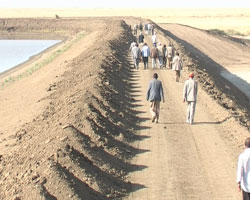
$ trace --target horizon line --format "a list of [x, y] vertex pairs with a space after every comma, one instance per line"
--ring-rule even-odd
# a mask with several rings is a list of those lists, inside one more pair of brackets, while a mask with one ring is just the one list
[[48, 7], [14, 7], [15, 8], [7, 7], [0, 7], [0, 9], [67, 9], [74, 9], [78, 10], [82, 9], [86, 10], [101, 9], [99, 10], [112, 9], [124, 9], [122, 10], [129, 9], [143, 10], [148, 9], [152, 10], [155, 9], [250, 9], [250, 7], [152, 7], [154, 8], [146, 7], [142, 8], [132, 7], [134, 8], [128, 7], [116, 7], [98, 8], [91, 8], [67, 7]]

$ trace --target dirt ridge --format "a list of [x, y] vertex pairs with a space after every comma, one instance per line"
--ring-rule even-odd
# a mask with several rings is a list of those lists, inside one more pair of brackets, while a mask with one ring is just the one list
[[[180, 52], [182, 57], [184, 61], [184, 65], [188, 67], [189, 71], [194, 71], [197, 75], [196, 77], [200, 84], [203, 89], [223, 107], [229, 111], [232, 117], [234, 117], [241, 125], [245, 127], [250, 131], [250, 102], [248, 97], [228, 80], [219, 75], [219, 73], [222, 67], [217, 63], [210, 58], [205, 58], [209, 61], [204, 62], [204, 55], [196, 49], [190, 44], [174, 35], [170, 32], [166, 30], [155, 24], [155, 26], [164, 36], [169, 38], [169, 42], [173, 43], [176, 50]], [[222, 38], [225, 40], [228, 38]]]
[[114, 21], [111, 26], [107, 26], [97, 40], [98, 45], [93, 44], [91, 51], [84, 52], [78, 57], [68, 63], [69, 71], [65, 72], [61, 81], [55, 83], [51, 94], [48, 98], [50, 102], [43, 114], [34, 118], [32, 122], [26, 124], [16, 133], [15, 138], [18, 144], [14, 151], [1, 157], [0, 197], [4, 199], [109, 199], [119, 199], [128, 193], [132, 184], [126, 180], [127, 173], [137, 169], [137, 166], [130, 165], [128, 161], [131, 157], [140, 151], [132, 147], [129, 143], [140, 138], [133, 133], [136, 128], [136, 122], [133, 111], [130, 107], [130, 103], [133, 99], [129, 95], [130, 86], [128, 78], [130, 73], [128, 66], [123, 63], [127, 59], [129, 44], [133, 37], [124, 21]]

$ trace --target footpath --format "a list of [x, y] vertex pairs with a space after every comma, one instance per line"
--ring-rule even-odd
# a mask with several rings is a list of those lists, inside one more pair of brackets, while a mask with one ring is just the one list
[[[140, 170], [130, 174], [131, 182], [141, 185], [142, 189], [134, 188], [134, 192], [127, 198], [130, 200], [142, 199], [149, 200], [161, 200], [188, 199], [192, 200], [203, 199], [219, 199], [223, 200], [228, 199], [234, 200], [241, 199], [241, 195], [237, 190], [235, 181], [236, 169], [236, 160], [230, 154], [230, 148], [221, 137], [222, 127], [221, 123], [217, 121], [208, 112], [203, 100], [209, 97], [200, 89], [194, 126], [185, 123], [186, 104], [182, 103], [182, 90], [184, 82], [186, 78], [182, 75], [180, 83], [175, 83], [175, 73], [171, 70], [152, 70], [151, 61], [149, 64], [149, 70], [143, 70], [143, 63], [140, 63], [140, 70], [134, 70], [132, 81], [134, 87], [131, 94], [135, 100], [135, 108], [138, 114], [138, 118], [141, 128], [137, 134], [146, 138], [135, 144], [136, 148], [143, 150], [144, 153], [138, 154], [131, 163], [140, 166]], [[146, 94], [149, 82], [152, 78], [154, 72], [157, 72], [162, 83], [165, 95], [165, 103], [161, 103], [160, 119], [158, 124], [150, 122], [149, 104], [146, 100]], [[146, 41], [151, 46], [150, 36], [147, 36]], [[167, 42], [161, 37], [162, 43]]]

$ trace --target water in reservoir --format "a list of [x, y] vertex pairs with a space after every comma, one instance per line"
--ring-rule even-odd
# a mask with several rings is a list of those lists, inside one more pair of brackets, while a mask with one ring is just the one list
[[10, 69], [13, 67], [26, 61], [32, 56], [36, 55], [50, 47], [60, 42], [60, 40], [0, 40], [0, 73]]

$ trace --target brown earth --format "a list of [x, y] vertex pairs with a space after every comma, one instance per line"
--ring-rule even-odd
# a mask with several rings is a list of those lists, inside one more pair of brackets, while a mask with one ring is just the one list
[[[237, 158], [245, 138], [249, 134], [248, 128], [249, 113], [247, 101], [239, 101], [236, 97], [244, 95], [235, 89], [233, 94], [221, 86], [223, 80], [209, 71], [205, 71], [201, 62], [207, 59], [188, 47], [173, 34], [156, 25], [159, 38], [162, 43], [173, 42], [176, 49], [180, 51], [185, 62], [181, 83], [175, 83], [172, 70], [158, 70], [166, 95], [166, 103], [162, 105], [160, 123], [156, 125], [149, 121], [148, 104], [145, 100], [145, 92], [154, 71], [134, 70], [130, 67], [131, 59], [128, 51], [130, 43], [134, 38], [127, 24], [138, 23], [139, 19], [133, 18], [118, 19], [104, 18], [86, 18], [82, 19], [0, 19], [0, 33], [6, 38], [21, 36], [25, 38], [30, 35], [41, 35], [45, 38], [58, 37], [64, 39], [62, 43], [36, 58], [34, 62], [41, 63], [56, 52], [62, 52], [50, 62], [33, 71], [26, 73], [34, 64], [28, 63], [11, 72], [12, 79], [8, 79], [10, 74], [3, 74], [0, 79], [0, 119], [0, 195], [1, 199], [124, 199], [239, 199], [240, 195], [236, 192], [235, 174]], [[189, 70], [196, 70], [200, 85], [199, 97], [195, 126], [190, 126], [184, 123], [186, 105], [181, 103], [181, 95], [183, 83]], [[228, 105], [232, 98], [236, 98], [234, 105]], [[145, 39], [150, 45], [150, 36]], [[233, 41], [227, 40], [232, 45], [236, 45]]]

